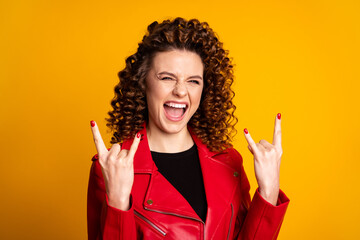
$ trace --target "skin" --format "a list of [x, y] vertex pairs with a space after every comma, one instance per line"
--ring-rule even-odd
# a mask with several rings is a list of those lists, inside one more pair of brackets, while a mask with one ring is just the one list
[[[153, 60], [151, 69], [147, 75], [146, 84], [146, 94], [149, 116], [149, 123], [147, 126], [147, 132], [150, 148], [152, 151], [173, 153], [183, 151], [188, 149], [194, 144], [187, 127], [189, 121], [198, 108], [200, 103], [203, 86], [203, 64], [201, 59], [198, 54], [189, 51], [175, 50], [174, 51], [162, 52], [156, 54]], [[166, 117], [164, 103], [169, 101], [180, 103], [187, 103], [187, 109], [182, 120], [178, 121], [174, 121]]]
[[250, 134], [250, 131], [246, 134], [244, 130], [245, 137], [248, 143], [248, 148], [254, 157], [254, 162], [255, 174], [258, 184], [259, 188], [259, 192], [262, 197], [276, 207], [279, 193], [279, 186], [280, 166], [282, 153], [281, 138], [281, 120], [276, 117], [272, 144], [263, 139], [258, 142], [260, 143], [255, 143]]
[[[146, 94], [148, 104], [149, 118], [149, 122], [147, 126], [147, 135], [150, 149], [154, 151], [171, 153], [183, 151], [189, 149], [194, 143], [187, 128], [187, 124], [199, 106], [203, 87], [203, 64], [200, 57], [196, 54], [192, 52], [179, 50], [157, 53], [153, 59], [152, 66], [147, 76], [146, 83], [147, 83]], [[133, 164], [134, 156], [140, 142], [140, 138], [136, 136], [130, 150], [122, 149], [119, 144], [114, 144], [108, 151], [105, 145], [97, 125], [94, 121], [95, 125], [91, 128], [98, 155], [99, 161], [104, 178], [109, 205], [124, 211], [129, 209], [130, 195], [134, 179], [134, 173]], [[253, 141], [249, 133], [244, 135], [249, 144], [249, 150], [254, 156], [255, 175], [259, 186], [259, 191], [263, 198], [272, 204], [276, 205], [279, 189], [279, 174], [282, 151], [281, 144], [281, 135], [280, 120], [276, 119], [275, 123], [274, 138], [273, 145], [264, 140], [257, 143]], [[173, 121], [166, 117], [164, 110], [164, 103], [170, 101], [187, 102], [188, 109], [186, 110], [184, 118], [179, 121]]]
[[95, 144], [97, 150], [99, 161], [104, 179], [106, 191], [108, 198], [109, 205], [124, 211], [129, 209], [130, 197], [130, 193], [132, 188], [134, 177], [134, 173], [133, 162], [134, 156], [139, 144], [140, 140], [140, 136], [136, 136], [132, 145], [129, 150], [121, 149], [120, 144], [113, 144], [109, 151], [107, 149], [101, 136], [98, 127], [94, 121], [95, 126], [91, 127]]

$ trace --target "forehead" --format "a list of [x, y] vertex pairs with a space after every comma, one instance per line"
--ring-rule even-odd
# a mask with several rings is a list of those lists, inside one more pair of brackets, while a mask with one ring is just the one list
[[157, 52], [153, 59], [151, 68], [157, 73], [164, 71], [169, 71], [175, 74], [184, 75], [190, 75], [197, 74], [202, 76], [203, 72], [203, 64], [200, 56], [196, 53], [190, 51], [182, 50], [170, 50], [172, 51], [161, 52]]

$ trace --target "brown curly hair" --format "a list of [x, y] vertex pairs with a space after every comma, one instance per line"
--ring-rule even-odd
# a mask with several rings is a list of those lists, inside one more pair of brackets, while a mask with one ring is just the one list
[[156, 20], [147, 27], [148, 31], [140, 42], [136, 53], [130, 56], [126, 60], [126, 67], [118, 73], [119, 83], [114, 87], [115, 95], [111, 102], [113, 110], [108, 112], [110, 118], [105, 118], [108, 122], [106, 125], [114, 132], [111, 141], [112, 144], [122, 142], [126, 139], [134, 137], [137, 132], [142, 129], [142, 125], [144, 121], [148, 121], [148, 113], [145, 92], [146, 85], [145, 80], [148, 72], [151, 66], [152, 60], [156, 53], [177, 49], [191, 51], [197, 53], [202, 59], [204, 66], [204, 86], [199, 107], [188, 123], [193, 128], [194, 132], [211, 151], [220, 151], [232, 146], [230, 142], [232, 137], [236, 134], [235, 125], [238, 119], [233, 115], [236, 108], [232, 101], [235, 93], [230, 89], [234, 79], [233, 70], [233, 66], [231, 60], [228, 56], [228, 51], [223, 49], [223, 43], [219, 41], [217, 35], [209, 26], [207, 22], [200, 22], [196, 19], [192, 19], [188, 21], [182, 18], [178, 17], [173, 20], [165, 20], [159, 24]]

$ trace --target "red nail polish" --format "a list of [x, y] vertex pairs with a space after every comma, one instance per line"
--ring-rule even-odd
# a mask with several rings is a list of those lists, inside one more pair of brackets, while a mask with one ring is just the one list
[[95, 126], [95, 122], [94, 121], [90, 121], [91, 125], [91, 127], [94, 127]]
[[139, 131], [137, 134], [137, 138], [140, 138], [141, 135]]
[[248, 131], [246, 127], [244, 130], [245, 134], [248, 134]]
[[278, 119], [281, 119], [281, 113], [278, 113], [277, 116]]

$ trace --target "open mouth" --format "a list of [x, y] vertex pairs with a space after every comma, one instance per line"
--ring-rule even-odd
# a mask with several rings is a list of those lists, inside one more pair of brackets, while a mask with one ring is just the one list
[[182, 118], [187, 109], [187, 104], [179, 103], [168, 102], [164, 104], [165, 114], [166, 112], [167, 117], [171, 119], [172, 120], [178, 120]]

